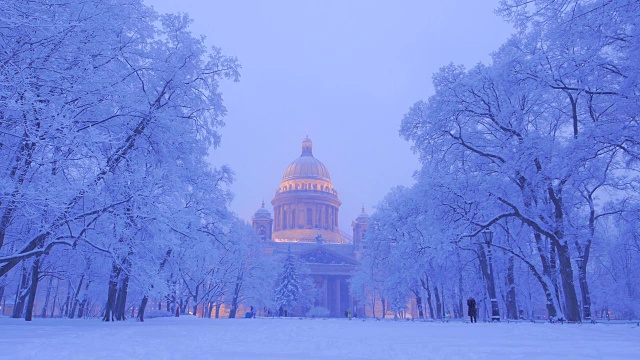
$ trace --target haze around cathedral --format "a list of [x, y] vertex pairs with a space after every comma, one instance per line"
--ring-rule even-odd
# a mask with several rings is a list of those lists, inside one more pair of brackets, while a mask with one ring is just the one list
[[632, 0], [267, 1], [171, 0], [0, 0], [0, 359], [211, 359], [263, 359], [570, 358], [635, 359], [640, 351], [640, 139], [640, 1]]
[[394, 3], [372, 1], [198, 1], [146, 0], [145, 2], [164, 12], [187, 12], [193, 20], [191, 27], [194, 32], [207, 36], [207, 41], [238, 57], [243, 66], [241, 82], [221, 84], [228, 113], [220, 148], [212, 153], [210, 160], [214, 165], [228, 164], [237, 175], [231, 187], [234, 197], [231, 208], [248, 221], [264, 199], [268, 206], [284, 170], [298, 150], [300, 141], [307, 135], [316, 143], [316, 155], [329, 167], [343, 203], [340, 213], [340, 222], [345, 232], [364, 206], [369, 212], [394, 185], [411, 185], [413, 173], [419, 169], [419, 164], [408, 143], [398, 136], [399, 121], [407, 109], [406, 99], [422, 98], [432, 93], [431, 75], [450, 61], [472, 66], [478, 62], [489, 60], [489, 54], [507, 38], [514, 29], [494, 14], [496, 3], [481, 1], [401, 1]]

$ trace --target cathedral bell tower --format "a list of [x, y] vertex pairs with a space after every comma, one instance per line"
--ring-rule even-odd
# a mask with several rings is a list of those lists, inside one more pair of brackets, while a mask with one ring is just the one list
[[261, 241], [272, 241], [272, 228], [273, 220], [269, 211], [265, 208], [265, 204], [263, 200], [262, 207], [253, 215], [252, 222], [253, 228], [256, 233], [260, 237]]
[[359, 254], [366, 245], [366, 233], [368, 229], [368, 225], [370, 217], [365, 211], [364, 207], [363, 205], [361, 213], [352, 224], [353, 230], [353, 240], [355, 248]]

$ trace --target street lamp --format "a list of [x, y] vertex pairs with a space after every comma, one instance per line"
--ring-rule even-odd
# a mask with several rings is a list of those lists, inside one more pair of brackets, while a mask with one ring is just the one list
[[492, 261], [492, 251], [491, 246], [493, 238], [493, 232], [488, 228], [482, 231], [484, 240], [487, 246], [487, 253], [489, 276], [489, 292], [491, 304], [491, 321], [500, 321], [499, 309], [497, 299], [495, 288], [495, 284], [493, 272]]
[[485, 241], [486, 244], [490, 247], [490, 246], [492, 242], [493, 235], [493, 231], [487, 228], [482, 231], [483, 237]]
[[585, 265], [583, 256], [579, 256], [576, 260], [578, 268], [582, 299], [583, 307], [583, 319], [586, 321], [591, 320], [590, 301], [587, 290], [586, 273]]

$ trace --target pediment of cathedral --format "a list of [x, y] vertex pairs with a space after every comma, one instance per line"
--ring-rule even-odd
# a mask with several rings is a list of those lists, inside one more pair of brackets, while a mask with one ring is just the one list
[[342, 265], [357, 265], [356, 260], [347, 256], [338, 253], [327, 249], [322, 246], [317, 246], [310, 250], [303, 252], [299, 254], [299, 258], [305, 262], [311, 264], [319, 264]]

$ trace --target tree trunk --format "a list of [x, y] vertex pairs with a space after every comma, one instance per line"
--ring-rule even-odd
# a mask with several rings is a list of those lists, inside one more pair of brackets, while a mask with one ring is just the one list
[[576, 239], [576, 246], [580, 257], [582, 257], [582, 264], [578, 264], [579, 278], [581, 292], [583, 311], [583, 320], [592, 320], [591, 311], [591, 304], [589, 287], [588, 286], [586, 270], [590, 257], [590, 249], [595, 233], [595, 224], [596, 218], [595, 211], [595, 207], [593, 199], [593, 195], [598, 187], [589, 192], [586, 196], [590, 209], [590, 213], [588, 225], [589, 231], [589, 236], [583, 248]]
[[126, 301], [128, 289], [129, 276], [125, 274], [119, 286], [116, 298], [115, 316], [117, 321], [124, 321], [126, 318], [125, 314], [126, 310]]
[[180, 301], [180, 305], [181, 313], [184, 314], [187, 312], [188, 302], [189, 301], [188, 298], [185, 300], [181, 299]]
[[83, 318], [85, 314], [86, 306], [88, 301], [86, 297], [84, 297], [80, 303], [79, 305], [78, 312], [78, 318]]
[[52, 318], [55, 317], [55, 312], [59, 289], [59, 280], [57, 280], [56, 283], [56, 288], [51, 308], [51, 316]]
[[64, 305], [63, 306], [64, 310], [62, 311], [61, 312], [63, 317], [68, 317], [70, 308], [71, 294], [71, 286], [69, 281], [67, 284], [67, 294]]
[[218, 302], [217, 304], [216, 302], [215, 309], [215, 318], [218, 319], [219, 317], [220, 308], [221, 304]]
[[558, 257], [560, 268], [560, 275], [565, 301], [565, 316], [568, 321], [580, 321], [581, 319], [576, 291], [573, 278], [573, 271], [570, 258], [568, 246], [567, 245], [557, 246], [558, 253]]
[[214, 307], [214, 303], [210, 302], [208, 302], [207, 311], [206, 317], [209, 318], [213, 317], [212, 316], [213, 311]]
[[506, 301], [507, 309], [507, 318], [517, 320], [518, 318], [518, 310], [516, 298], [515, 279], [514, 273], [515, 263], [514, 256], [510, 256], [508, 259], [507, 287], [507, 297]]
[[564, 225], [564, 204], [562, 196], [562, 187], [556, 188], [549, 185], [548, 190], [549, 197], [553, 203], [555, 220], [555, 227], [553, 232], [554, 238], [552, 239], [553, 249], [557, 251], [557, 256], [559, 264], [560, 274], [560, 279], [562, 283], [562, 289], [564, 294], [565, 306], [564, 313], [568, 321], [580, 321], [580, 314], [576, 291], [573, 281], [573, 271], [570, 257], [568, 244], [566, 243]]
[[113, 314], [115, 311], [117, 290], [118, 286], [118, 280], [121, 270], [114, 261], [112, 268], [112, 273], [111, 273], [108, 285], [108, 290], [107, 303], [106, 303], [104, 315], [102, 320], [107, 322], [115, 320]]
[[[375, 308], [376, 300], [376, 296], [375, 289], [372, 293], [372, 303], [371, 301], [372, 313], [373, 317], [376, 318]], [[366, 312], [366, 307], [365, 309], [365, 314]]]
[[141, 304], [138, 313], [138, 317], [137, 317], [140, 322], [144, 322], [144, 317], [145, 311], [148, 301], [148, 297], [146, 296], [144, 296], [141, 302]]
[[433, 320], [434, 318], [434, 313], [432, 303], [432, 297], [430, 289], [428, 276], [425, 274], [424, 278], [421, 278], [421, 283], [423, 288], [426, 292], [427, 296], [427, 302], [429, 309], [429, 315]]
[[21, 318], [23, 313], [26, 298], [29, 293], [29, 285], [28, 287], [29, 277], [26, 268], [23, 261], [21, 277], [21, 281], [19, 285], [18, 289], [16, 293], [16, 299], [14, 302], [14, 307], [13, 311], [12, 318]]
[[37, 294], [37, 288], [39, 281], [39, 273], [40, 257], [36, 257], [33, 263], [31, 275], [31, 282], [29, 290], [29, 297], [26, 310], [25, 319], [27, 321], [32, 321], [34, 304], [35, 304], [35, 298]]
[[[553, 285], [557, 302], [558, 304], [562, 304], [562, 298], [560, 288], [558, 281], [558, 273], [557, 258], [557, 254], [556, 247], [552, 245], [550, 248], [549, 261], [549, 276]], [[563, 306], [561, 306], [560, 310], [563, 311]]]
[[[551, 270], [550, 262], [548, 258], [545, 254], [546, 253], [541, 233], [535, 232], [534, 237], [542, 265], [542, 277], [537, 272], [530, 268], [540, 283], [543, 288], [547, 301], [546, 305], [549, 319], [553, 319], [557, 318], [559, 308], [555, 305], [558, 304], [557, 291], [555, 293], [556, 296], [554, 300], [554, 285], [552, 279], [553, 276]], [[551, 283], [547, 283], [547, 279], [552, 282]]]
[[242, 284], [243, 278], [242, 274], [238, 274], [236, 281], [236, 282], [232, 299], [230, 312], [229, 314], [229, 318], [235, 318], [238, 305], [239, 296]]
[[[199, 303], [198, 302], [198, 297], [200, 288], [200, 284], [199, 284], [196, 286], [195, 293], [193, 296], [193, 303], [194, 301], [193, 310], [193, 315], [196, 316], [197, 316], [197, 308]], [[204, 313], [203, 316], [202, 316], [204, 319]], [[204, 308], [203, 311], [204, 312]]]
[[81, 301], [79, 307], [78, 314], [78, 318], [82, 318], [85, 314], [85, 312], [87, 309], [88, 300], [87, 297], [89, 287], [91, 283], [91, 281], [87, 281], [85, 287], [84, 291], [82, 292]]
[[463, 291], [463, 284], [462, 271], [460, 271], [458, 282], [458, 307], [459, 317], [461, 318], [465, 318], [464, 308], [463, 301], [464, 294]]
[[584, 311], [583, 312], [583, 320], [591, 320], [591, 309], [590, 295], [587, 281], [586, 276], [586, 259], [584, 264], [579, 270], [579, 279], [581, 291], [582, 302]]
[[436, 303], [436, 318], [438, 319], [442, 319], [442, 303], [440, 297], [439, 291], [437, 286], [434, 286], [434, 292]]
[[493, 269], [492, 258], [492, 250], [489, 242], [486, 246], [487, 246], [487, 251], [485, 256], [484, 245], [479, 245], [478, 256], [483, 275], [485, 279], [486, 284], [487, 292], [489, 296], [491, 308], [491, 321], [500, 321], [499, 311], [495, 286], [495, 282]]
[[463, 279], [462, 262], [460, 252], [456, 252], [457, 260], [458, 282], [458, 301], [457, 305], [458, 309], [458, 318], [465, 318], [464, 305], [464, 301], [465, 297], [463, 285]]
[[444, 291], [444, 287], [442, 287], [441, 294], [442, 308], [442, 312], [443, 318], [445, 318], [447, 313], [446, 311], [445, 300]]
[[211, 302], [208, 301], [203, 303], [203, 313], [202, 317], [205, 318], [210, 318], [211, 316], [212, 305]]
[[54, 277], [50, 276], [45, 297], [45, 301], [41, 312], [41, 317], [46, 319], [47, 315], [47, 308], [49, 303], [52, 286], [53, 278]]
[[75, 292], [71, 301], [72, 305], [71, 310], [69, 313], [69, 318], [72, 319], [75, 317], [75, 314], [79, 301], [78, 297], [81, 291], [84, 280], [85, 275], [83, 274], [82, 274]]
[[418, 290], [415, 290], [413, 291], [416, 297], [416, 305], [418, 309], [419, 313], [419, 317], [420, 319], [424, 319], [424, 316], [422, 303], [422, 299], [420, 295]]
[[0, 302], [1, 304], [2, 302], [0, 315], [4, 316], [5, 304], [4, 297], [5, 287], [4, 285], [0, 285]]

